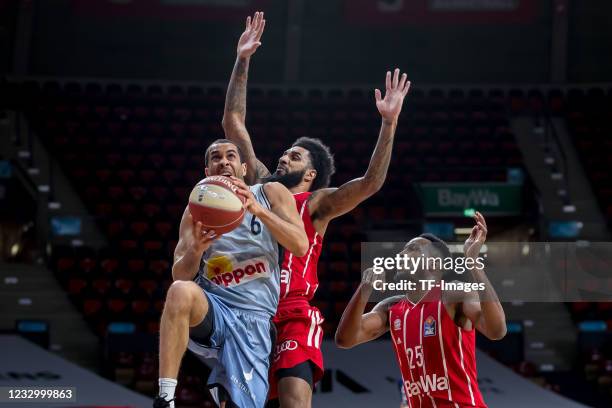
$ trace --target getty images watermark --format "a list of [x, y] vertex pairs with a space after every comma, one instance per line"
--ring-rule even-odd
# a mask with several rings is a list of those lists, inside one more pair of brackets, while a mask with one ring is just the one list
[[379, 301], [389, 296], [402, 295], [411, 296], [409, 292], [422, 292], [437, 288], [469, 298], [478, 295], [480, 301], [535, 302], [612, 302], [612, 242], [582, 242], [487, 242], [476, 256], [465, 256], [465, 243], [447, 243], [446, 253], [426, 251], [421, 248], [408, 248], [406, 242], [376, 242], [362, 243], [361, 257], [362, 281], [369, 281], [372, 285], [371, 301]]
[[[405, 253], [398, 253], [394, 256], [386, 257], [375, 257], [373, 261], [372, 272], [375, 276], [372, 282], [373, 289], [379, 291], [427, 291], [437, 287], [447, 291], [462, 291], [468, 293], [474, 291], [485, 291], [485, 282], [469, 282], [454, 280], [444, 280], [442, 276], [452, 277], [452, 273], [459, 275], [475, 269], [484, 271], [485, 265], [485, 258], [480, 256], [475, 258], [461, 256], [455, 257], [428, 256], [421, 254], [416, 256]], [[396, 274], [396, 281], [388, 282], [384, 279], [390, 271]]]

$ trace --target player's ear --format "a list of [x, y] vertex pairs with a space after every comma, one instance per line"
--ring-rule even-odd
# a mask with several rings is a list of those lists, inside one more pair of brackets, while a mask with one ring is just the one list
[[241, 165], [242, 169], [242, 177], [246, 177], [247, 173], [247, 167], [246, 163], [242, 163]]
[[205, 176], [208, 177], [209, 177], [209, 171], [208, 167], [205, 167]]
[[317, 172], [315, 169], [311, 169], [306, 172], [304, 177], [305, 181], [310, 182], [314, 180], [316, 178]]

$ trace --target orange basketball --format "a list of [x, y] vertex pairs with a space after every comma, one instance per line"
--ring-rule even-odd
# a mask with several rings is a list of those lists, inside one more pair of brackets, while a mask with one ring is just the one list
[[237, 194], [237, 188], [232, 182], [230, 178], [223, 176], [212, 176], [204, 179], [196, 184], [189, 197], [189, 209], [194, 221], [200, 221], [203, 225], [205, 230], [214, 230], [217, 235], [223, 234], [231, 231], [240, 225], [243, 219], [245, 212], [243, 205], [245, 201], [243, 197]]

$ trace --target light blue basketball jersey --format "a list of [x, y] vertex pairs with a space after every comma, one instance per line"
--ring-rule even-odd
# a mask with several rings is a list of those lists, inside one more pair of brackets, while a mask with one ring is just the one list
[[[276, 312], [279, 299], [280, 283], [279, 248], [278, 244], [262, 221], [258, 219], [251, 213], [247, 212], [240, 226], [228, 233], [224, 234], [203, 254], [197, 280], [198, 284], [209, 293], [213, 294], [229, 307], [247, 311], [262, 312], [272, 317]], [[249, 186], [256, 199], [263, 207], [270, 209], [270, 203], [265, 195], [263, 184]]]

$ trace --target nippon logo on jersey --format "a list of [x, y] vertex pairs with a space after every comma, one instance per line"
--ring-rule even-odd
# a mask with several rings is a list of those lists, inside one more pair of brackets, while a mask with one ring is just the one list
[[236, 262], [233, 256], [224, 254], [213, 254], [206, 262], [206, 277], [214, 283], [228, 287], [239, 285], [255, 279], [265, 278], [270, 276], [270, 269], [267, 261], [264, 257], [254, 258], [241, 262]]
[[404, 383], [409, 396], [415, 396], [423, 394], [428, 394], [432, 393], [436, 391], [443, 391], [448, 390], [448, 379], [444, 376], [438, 376], [434, 373], [433, 375], [428, 375], [419, 377], [416, 381], [411, 382], [406, 380]]
[[280, 358], [280, 354], [285, 351], [291, 351], [297, 349], [298, 345], [297, 341], [293, 340], [287, 340], [282, 343], [275, 346], [274, 353], [274, 361], [276, 361]]
[[401, 321], [398, 317], [397, 319], [395, 319], [393, 324], [394, 326], [394, 330], [400, 330], [401, 328]]
[[426, 337], [435, 336], [436, 334], [436, 321], [432, 316], [428, 316], [423, 324], [423, 336]]

